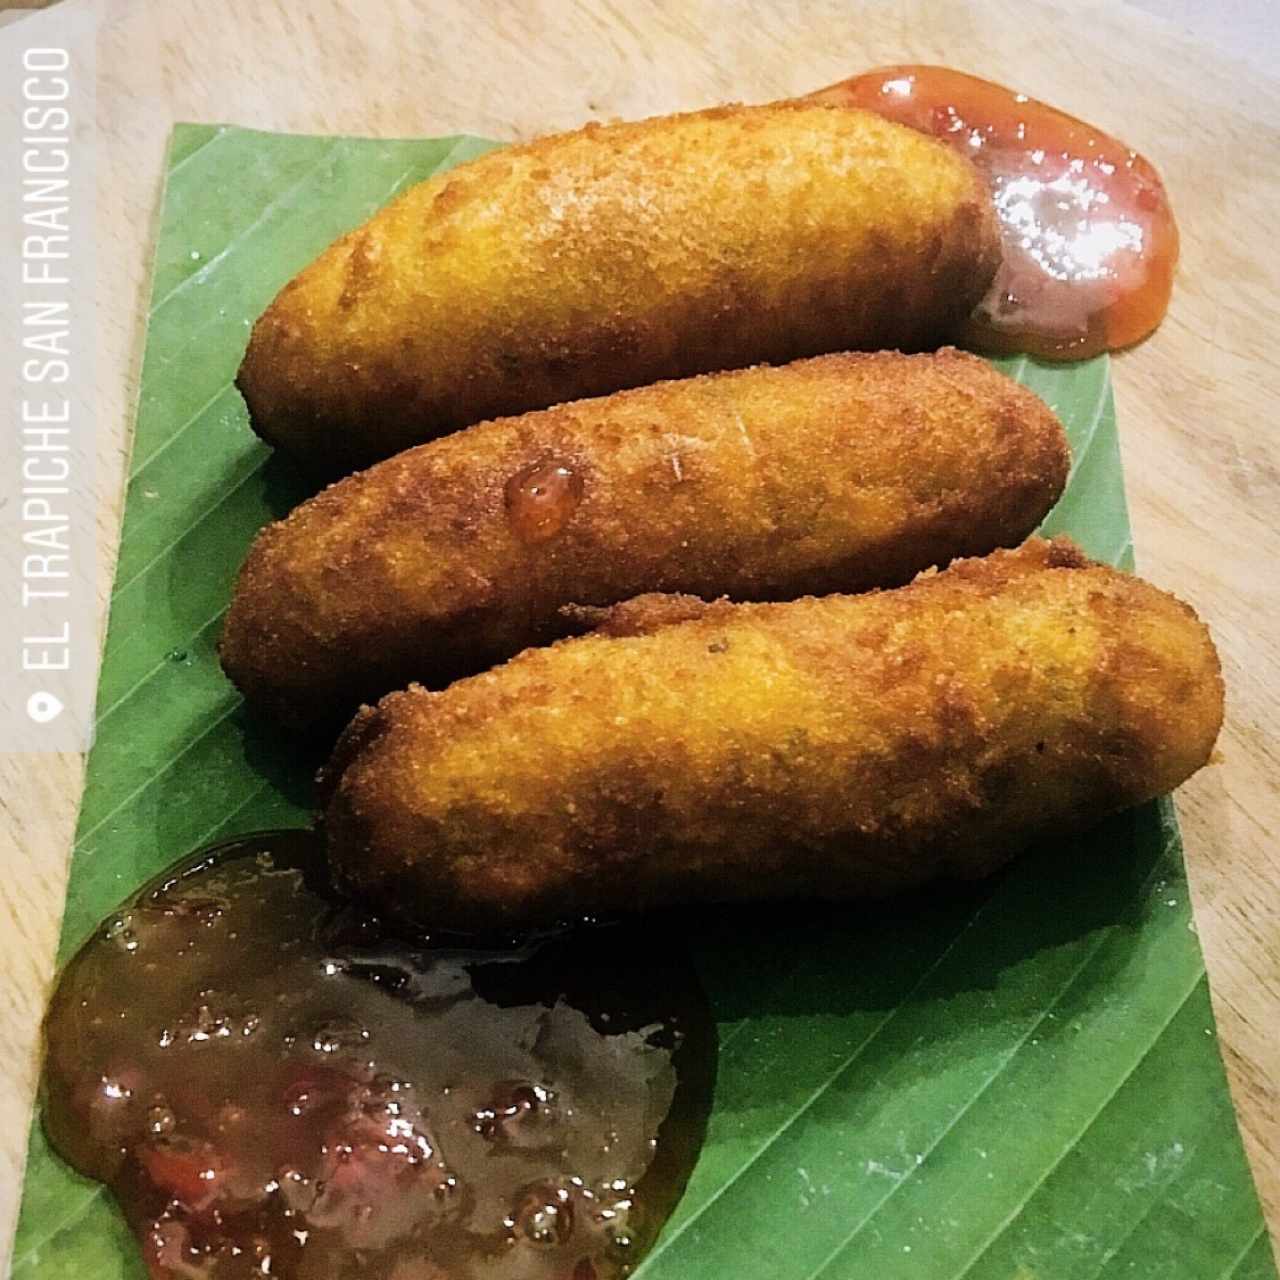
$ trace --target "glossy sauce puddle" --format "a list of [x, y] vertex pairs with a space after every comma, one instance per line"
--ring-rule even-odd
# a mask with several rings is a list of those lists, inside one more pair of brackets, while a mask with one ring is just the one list
[[401, 937], [326, 889], [316, 837], [296, 830], [247, 838], [194, 855], [136, 895], [88, 940], [61, 978], [47, 1021], [44, 1124], [55, 1147], [75, 1168], [112, 1186], [157, 1280], [238, 1280], [267, 1275], [293, 1280], [544, 1280], [602, 1280], [629, 1274], [678, 1200], [702, 1141], [715, 1067], [715, 1030], [694, 972], [679, 946], [619, 925], [548, 937], [516, 949], [483, 951]]
[[964, 344], [989, 353], [1024, 353], [1047, 359], [1078, 360], [1133, 344], [1154, 330], [1168, 309], [1180, 241], [1168, 195], [1152, 163], [1118, 139], [1045, 103], [989, 81], [941, 66], [897, 65], [863, 73], [810, 95], [818, 100], [869, 110], [935, 137], [970, 158], [988, 177], [1001, 227], [1002, 260], [990, 290], [958, 336]]

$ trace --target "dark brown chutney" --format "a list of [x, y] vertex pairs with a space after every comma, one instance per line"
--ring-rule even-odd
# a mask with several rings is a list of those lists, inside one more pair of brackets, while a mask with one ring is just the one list
[[484, 952], [450, 942], [405, 938], [328, 891], [316, 838], [295, 830], [246, 838], [195, 855], [144, 889], [101, 927], [65, 969], [48, 1014], [43, 1120], [53, 1145], [76, 1169], [109, 1184], [135, 1231], [154, 1280], [348, 1280], [602, 1280], [628, 1275], [677, 1201], [701, 1143], [714, 1073], [715, 1033], [689, 961], [629, 927], [598, 927]]

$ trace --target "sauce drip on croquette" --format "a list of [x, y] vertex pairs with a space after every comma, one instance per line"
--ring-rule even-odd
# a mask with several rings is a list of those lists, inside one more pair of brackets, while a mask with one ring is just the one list
[[944, 67], [899, 64], [864, 73], [813, 94], [814, 98], [870, 110], [939, 138], [969, 157], [989, 176], [1001, 225], [1003, 259], [992, 286], [971, 317], [960, 339], [988, 352], [1024, 352], [1047, 359], [1080, 359], [1131, 345], [1153, 332], [1167, 311], [1179, 249], [1177, 227], [1166, 191], [1153, 165], [1140, 154], [1100, 130], [1042, 102], [989, 81]]
[[583, 497], [584, 487], [582, 477], [565, 461], [551, 460], [534, 464], [519, 471], [510, 478], [505, 487], [505, 504], [507, 517], [513, 531], [522, 542], [533, 543], [547, 541], [559, 534], [571, 519]]
[[714, 1068], [714, 1031], [690, 965], [677, 952], [661, 957], [628, 926], [557, 935], [503, 951], [395, 936], [375, 917], [335, 898], [323, 881], [318, 843], [306, 832], [284, 832], [236, 841], [188, 859], [130, 901], [98, 930], [66, 969], [49, 1012], [44, 1121], [53, 1144], [76, 1169], [109, 1184], [138, 1238], [152, 1280], [352, 1280], [606, 1280], [628, 1274], [678, 1197], [701, 1140]]

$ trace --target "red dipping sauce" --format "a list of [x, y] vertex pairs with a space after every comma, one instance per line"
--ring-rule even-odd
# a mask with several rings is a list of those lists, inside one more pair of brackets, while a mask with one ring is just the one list
[[628, 926], [603, 927], [492, 950], [400, 935], [328, 889], [318, 840], [299, 830], [249, 837], [196, 855], [136, 895], [102, 926], [63, 971], [47, 1020], [44, 1126], [56, 1150], [79, 1171], [109, 1184], [139, 1243], [150, 1280], [619, 1280], [630, 1274], [680, 1195], [701, 1141], [714, 1073], [716, 1032], [693, 970], [678, 941]]
[[1179, 249], [1178, 230], [1164, 186], [1150, 162], [1115, 138], [1053, 107], [989, 81], [944, 67], [900, 65], [876, 69], [816, 92], [812, 98], [869, 110], [938, 138], [970, 157], [989, 177], [1002, 229], [1003, 260], [990, 290], [959, 337], [969, 346], [995, 353], [1024, 352], [1047, 359], [1081, 359], [1136, 343], [1155, 329], [1167, 311]]

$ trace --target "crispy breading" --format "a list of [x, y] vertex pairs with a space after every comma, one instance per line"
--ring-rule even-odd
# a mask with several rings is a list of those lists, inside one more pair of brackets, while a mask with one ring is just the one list
[[340, 882], [399, 918], [428, 927], [483, 930], [674, 903], [797, 897], [836, 899], [885, 895], [941, 878], [986, 876], [1042, 835], [1061, 836], [1174, 787], [1207, 762], [1221, 723], [1222, 689], [1217, 656], [1206, 629], [1186, 605], [1139, 579], [1087, 561], [1071, 541], [1034, 539], [1021, 548], [959, 563], [895, 591], [773, 604], [712, 605], [704, 617], [670, 624], [661, 600], [629, 604], [622, 635], [588, 635], [524, 653], [504, 666], [436, 693], [410, 688], [360, 712], [339, 744], [328, 773], [327, 841], [331, 864]]
[[969, 162], [934, 140], [868, 113], [813, 102], [716, 109], [631, 123], [596, 125], [485, 155], [414, 187], [334, 245], [283, 289], [254, 329], [238, 380], [259, 435], [321, 474], [346, 472], [467, 424], [664, 379], [846, 349], [935, 347], [961, 322], [984, 293], [998, 261], [998, 233], [989, 189]]
[[[606, 605], [649, 590], [761, 600], [901, 584], [922, 568], [1022, 541], [1058, 499], [1070, 456], [1062, 427], [1038, 397], [975, 357], [947, 350], [935, 355], [839, 355], [658, 385], [481, 425], [409, 451], [332, 487], [262, 533], [242, 569], [220, 647], [225, 668], [250, 701], [288, 725], [349, 716], [358, 704], [415, 680], [437, 686], [573, 630], [563, 605]], [[560, 487], [547, 506], [520, 486], [530, 473]]]

